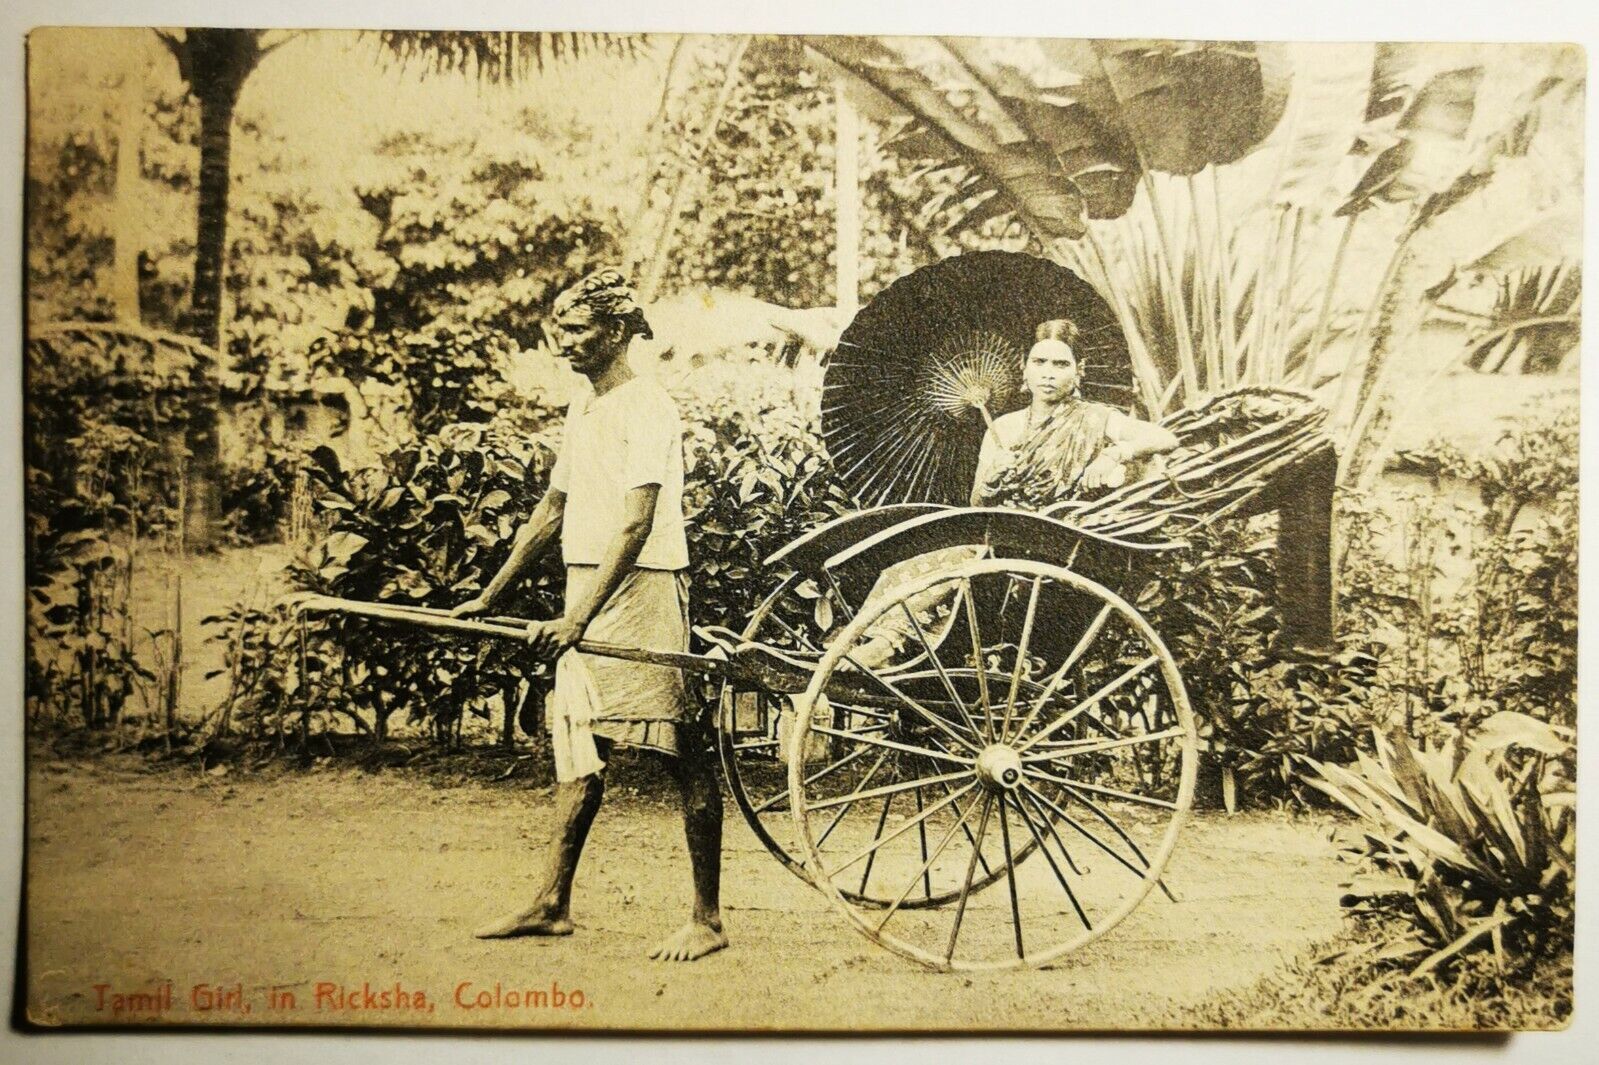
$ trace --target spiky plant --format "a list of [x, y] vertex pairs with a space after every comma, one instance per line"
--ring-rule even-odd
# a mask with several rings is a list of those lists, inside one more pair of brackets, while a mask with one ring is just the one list
[[1310, 761], [1306, 781], [1360, 817], [1363, 843], [1358, 852], [1377, 870], [1397, 879], [1392, 888], [1374, 888], [1345, 897], [1357, 910], [1398, 919], [1405, 931], [1378, 951], [1378, 956], [1414, 965], [1414, 974], [1428, 973], [1466, 952], [1490, 946], [1501, 968], [1508, 959], [1532, 959], [1570, 942], [1572, 933], [1575, 828], [1570, 732], [1523, 714], [1506, 711], [1490, 716], [1465, 744], [1453, 739], [1437, 747], [1416, 746], [1408, 737], [1376, 735], [1376, 756], [1361, 754], [1356, 766], [1343, 767]]

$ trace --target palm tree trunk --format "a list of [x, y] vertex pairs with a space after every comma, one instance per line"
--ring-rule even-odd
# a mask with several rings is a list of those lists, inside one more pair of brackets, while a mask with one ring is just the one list
[[1359, 386], [1350, 413], [1351, 422], [1344, 444], [1340, 473], [1340, 485], [1356, 484], [1371, 459], [1371, 450], [1380, 437], [1385, 420], [1379, 417], [1386, 401], [1386, 375], [1392, 355], [1396, 334], [1410, 334], [1420, 316], [1420, 304], [1412, 282], [1414, 257], [1408, 245], [1414, 230], [1407, 229], [1398, 244], [1383, 279], [1378, 299], [1367, 319], [1374, 323], [1371, 328], [1362, 330], [1363, 347], [1368, 347]]
[[1396, 240], [1394, 247], [1355, 335], [1348, 359], [1340, 378], [1337, 394], [1331, 409], [1335, 424], [1347, 430], [1353, 422], [1371, 389], [1374, 359], [1368, 350], [1374, 326], [1389, 308], [1390, 288], [1406, 251], [1411, 231], [1408, 227]]
[[[220, 364], [223, 357], [219, 347], [229, 185], [232, 117], [237, 95], [237, 86], [223, 86], [200, 95], [200, 155], [195, 265], [188, 330], [214, 352]], [[186, 535], [191, 546], [202, 551], [213, 546], [221, 517], [220, 509], [218, 420], [221, 398], [216, 375], [221, 365], [214, 367], [193, 400], [187, 442], [191, 453], [189, 506], [185, 515]]]

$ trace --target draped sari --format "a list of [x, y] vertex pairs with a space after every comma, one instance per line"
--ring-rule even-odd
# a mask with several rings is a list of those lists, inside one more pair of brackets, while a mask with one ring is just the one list
[[1082, 494], [1081, 482], [1086, 471], [1108, 444], [1107, 429], [1114, 407], [1073, 398], [1062, 404], [1040, 423], [1032, 425], [1007, 462], [994, 471], [983, 488], [983, 495], [991, 504], [1035, 509]]

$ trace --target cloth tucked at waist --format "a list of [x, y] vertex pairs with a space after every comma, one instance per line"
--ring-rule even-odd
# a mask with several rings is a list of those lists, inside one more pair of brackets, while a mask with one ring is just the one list
[[[583, 633], [586, 640], [664, 651], [688, 651], [687, 577], [684, 571], [633, 569]], [[596, 697], [591, 721], [685, 721], [690, 717], [685, 678], [679, 669], [584, 654], [579, 655]], [[587, 594], [598, 578], [598, 566], [573, 565], [567, 568], [566, 602], [574, 603]]]

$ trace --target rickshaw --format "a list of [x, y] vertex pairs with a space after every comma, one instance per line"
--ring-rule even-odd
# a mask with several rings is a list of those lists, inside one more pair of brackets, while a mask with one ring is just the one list
[[[1015, 391], [1026, 334], [1038, 320], [1070, 315], [1104, 339], [1085, 345], [1085, 388], [1116, 401], [1130, 373], [1113, 316], [1094, 291], [1063, 268], [1024, 256], [981, 252], [931, 266], [894, 283], [856, 317], [831, 358], [823, 399], [823, 430], [834, 465], [863, 507], [810, 530], [766, 560], [774, 584], [740, 631], [697, 627], [697, 654], [580, 643], [580, 650], [683, 668], [718, 681], [717, 742], [730, 793], [760, 843], [874, 943], [938, 971], [1044, 966], [1110, 931], [1156, 889], [1176, 901], [1164, 872], [1194, 797], [1200, 741], [1178, 664], [1137, 604], [1150, 561], [1217, 519], [1277, 513], [1280, 642], [1300, 649], [1325, 647], [1332, 633], [1327, 548], [1335, 454], [1322, 428], [1326, 413], [1305, 395], [1260, 387], [1225, 394], [1163, 421], [1184, 444], [1159, 471], [1090, 500], [1073, 499], [1031, 509], [963, 505], [984, 424], [1019, 401]], [[309, 600], [304, 610], [347, 610], [487, 636], [521, 639], [527, 622], [519, 618], [456, 619], [410, 608]], [[995, 314], [942, 325], [925, 336], [905, 327], [937, 299], [952, 307], [984, 306], [1001, 282], [1029, 295]], [[882, 462], [852, 461], [859, 453], [901, 463], [909, 475], [884, 478]], [[922, 411], [904, 416], [904, 391], [928, 397]], [[921, 450], [882, 441], [922, 430]]]

